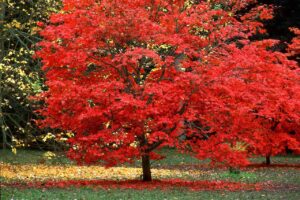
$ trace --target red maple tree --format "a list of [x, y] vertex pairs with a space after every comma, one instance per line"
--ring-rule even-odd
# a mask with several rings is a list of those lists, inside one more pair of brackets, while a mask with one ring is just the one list
[[[214, 162], [221, 162], [231, 166], [247, 164], [248, 153], [266, 152], [263, 146], [271, 137], [274, 143], [282, 136], [288, 144], [292, 140], [285, 130], [286, 126], [294, 130], [295, 124], [299, 123], [299, 95], [296, 91], [299, 87], [299, 76], [295, 62], [289, 61], [283, 53], [266, 51], [273, 41], [250, 42], [249, 37], [258, 32], [264, 32], [261, 20], [272, 18], [272, 11], [265, 6], [258, 6], [240, 17], [239, 11], [255, 1], [223, 0], [214, 1], [130, 0], [113, 1], [109, 0], [65, 0], [62, 12], [51, 16], [50, 23], [40, 32], [44, 39], [38, 44], [41, 48], [36, 55], [42, 59], [49, 89], [40, 96], [47, 105], [39, 112], [46, 118], [41, 121], [41, 125], [71, 131], [76, 135], [69, 140], [70, 146], [69, 157], [81, 163], [96, 163], [103, 162], [109, 166], [142, 158], [143, 180], [147, 181], [151, 180], [150, 159], [161, 159], [153, 150], [167, 146], [195, 153], [198, 158], [209, 158]], [[293, 140], [291, 147], [297, 149], [300, 145]]]

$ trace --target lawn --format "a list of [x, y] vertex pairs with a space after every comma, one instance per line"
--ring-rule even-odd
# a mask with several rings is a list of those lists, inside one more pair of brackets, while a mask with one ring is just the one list
[[[261, 167], [255, 166], [244, 169], [238, 174], [229, 173], [227, 169], [211, 168], [207, 167], [207, 161], [199, 161], [187, 155], [182, 155], [171, 149], [165, 149], [160, 152], [166, 155], [166, 159], [152, 162], [154, 179], [164, 180], [167, 185], [169, 180], [184, 180], [189, 184], [195, 182], [208, 181], [229, 183], [232, 182], [246, 184], [260, 184], [273, 186], [256, 191], [239, 189], [235, 191], [219, 190], [190, 190], [185, 187], [171, 187], [158, 188], [152, 188], [152, 185], [136, 188], [136, 185], [123, 187], [111, 187], [107, 186], [90, 184], [77, 186], [49, 187], [44, 187], [44, 182], [51, 181], [72, 181], [77, 180], [94, 181], [100, 180], [109, 181], [113, 180], [120, 181], [139, 179], [141, 171], [139, 167], [140, 163], [107, 169], [100, 166], [83, 166], [79, 167], [69, 160], [61, 153], [57, 153], [56, 156], [50, 158], [47, 152], [23, 150], [19, 150], [16, 155], [8, 151], [0, 150], [1, 174], [1, 200], [10, 199], [101, 199], [210, 199], [300, 199], [300, 157], [290, 156], [280, 157], [274, 157], [272, 160], [275, 165], [270, 167]], [[20, 187], [13, 184], [17, 183], [28, 183], [32, 183], [31, 187]], [[254, 158], [252, 162], [259, 163], [263, 162], [263, 158]], [[42, 183], [37, 187], [33, 186], [35, 182]], [[277, 164], [287, 164], [285, 167]]]

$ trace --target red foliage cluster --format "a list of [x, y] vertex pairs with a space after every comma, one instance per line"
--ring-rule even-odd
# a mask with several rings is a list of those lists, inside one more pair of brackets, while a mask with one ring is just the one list
[[294, 37], [291, 43], [288, 47], [288, 55], [290, 56], [294, 56], [298, 55], [299, 57], [300, 53], [300, 29], [296, 28], [290, 28], [290, 30], [297, 36], [295, 37]]
[[[299, 134], [300, 114], [299, 72], [296, 62], [288, 60], [285, 54], [267, 50], [277, 42], [270, 39], [252, 43], [248, 38], [258, 32], [264, 32], [262, 21], [273, 17], [270, 8], [263, 6], [256, 7], [244, 15], [239, 17], [238, 11], [255, 0], [176, 1], [164, 0], [121, 0], [117, 1], [103, 0], [65, 0], [63, 11], [52, 15], [49, 23], [41, 33], [44, 39], [39, 45], [41, 49], [36, 55], [42, 59], [49, 90], [41, 95], [47, 106], [39, 112], [46, 118], [40, 124], [74, 132], [76, 136], [69, 140], [71, 147], [68, 155], [79, 162], [94, 163], [100, 160], [109, 165], [131, 161], [146, 154], [155, 160], [161, 157], [152, 153], [155, 149], [167, 146], [194, 152], [198, 158], [209, 158], [214, 162], [220, 162], [231, 166], [244, 165], [248, 163], [246, 158], [252, 154], [275, 155], [284, 151], [286, 147], [296, 150], [300, 148], [299, 141], [295, 138]], [[288, 134], [292, 131], [297, 134]]]
[[188, 181], [176, 179], [170, 180], [164, 180], [160, 181], [158, 180], [154, 180], [151, 182], [143, 182], [135, 180], [119, 181], [95, 180], [78, 180], [56, 181], [37, 182], [23, 183], [12, 183], [4, 184], [3, 186], [13, 187], [20, 188], [60, 188], [77, 187], [90, 186], [94, 188], [109, 189], [133, 189], [142, 190], [146, 189], [149, 190], [160, 189], [162, 190], [178, 188], [186, 188], [193, 191], [210, 190], [237, 191], [241, 190], [245, 191], [254, 190], [259, 190], [263, 189], [262, 184], [257, 183], [255, 184], [235, 182], [221, 181]]

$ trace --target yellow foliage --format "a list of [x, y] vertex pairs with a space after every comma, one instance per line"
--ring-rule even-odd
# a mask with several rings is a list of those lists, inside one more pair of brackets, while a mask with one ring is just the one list
[[47, 133], [43, 138], [42, 140], [45, 142], [50, 139], [56, 138], [54, 137], [56, 136], [51, 133]]
[[249, 146], [247, 143], [243, 142], [236, 142], [236, 143], [232, 148], [233, 150], [238, 151], [246, 151], [248, 146]]
[[[21, 180], [25, 181], [40, 180], [54, 180], [87, 179], [100, 179], [109, 180], [132, 179], [139, 179], [142, 172], [142, 168], [128, 167], [117, 167], [107, 168], [100, 166], [75, 166], [71, 165], [59, 166], [52, 166], [40, 164], [36, 165], [14, 165], [10, 164], [0, 163], [1, 172], [1, 176], [9, 181], [10, 180]], [[172, 177], [183, 178], [189, 176], [193, 176], [193, 177], [202, 175], [205, 172], [197, 170], [187, 170], [183, 171], [181, 170], [161, 169], [152, 169], [153, 178], [157, 179], [168, 178]]]
[[23, 27], [22, 26], [21, 23], [16, 20], [13, 20], [12, 22], [5, 24], [5, 27], [9, 29], [10, 28], [15, 28], [19, 29]]
[[50, 151], [48, 151], [44, 153], [43, 156], [44, 158], [49, 159], [53, 159], [51, 158], [56, 157], [56, 154]]
[[12, 152], [15, 154], [17, 154], [17, 149], [14, 147], [12, 147]]

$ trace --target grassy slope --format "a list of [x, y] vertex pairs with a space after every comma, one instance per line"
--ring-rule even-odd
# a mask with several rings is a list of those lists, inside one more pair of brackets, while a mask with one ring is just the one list
[[[119, 190], [115, 189], [111, 190], [103, 190], [99, 189], [95, 190], [87, 188], [51, 189], [46, 190], [36, 189], [30, 189], [22, 190], [11, 188], [1, 188], [1, 200], [8, 199], [93, 199], [165, 199], [265, 199], [287, 199], [296, 200], [300, 199], [300, 191], [284, 191], [284, 189], [277, 191], [270, 191], [248, 192], [243, 191], [235, 192], [209, 191], [194, 192], [183, 190], [185, 189], [168, 191], [154, 190], [150, 191], [144, 190]], [[272, 168], [270, 169], [262, 168], [253, 170], [252, 169], [241, 172], [241, 174], [230, 174], [226, 171], [217, 169], [211, 170], [209, 174], [205, 174], [199, 177], [191, 177], [191, 179], [224, 180], [247, 182], [259, 182], [272, 180], [274, 182], [286, 184], [295, 184], [300, 185], [300, 171], [292, 168]], [[0, 149], [0, 162], [19, 164], [34, 163], [42, 163], [51, 165], [72, 164], [69, 160], [62, 155], [57, 156], [49, 160], [43, 157], [44, 152], [34, 151], [29, 151], [19, 150], [17, 156], [8, 151], [5, 152]], [[167, 156], [167, 158], [161, 161], [157, 161], [153, 162], [153, 167], [178, 167], [184, 170], [184, 166], [191, 164], [202, 164], [207, 161], [199, 161], [189, 156], [178, 154], [172, 150], [165, 149], [161, 152]], [[277, 157], [273, 159], [274, 163], [300, 163], [300, 157]], [[255, 162], [262, 162], [264, 158], [255, 158]]]

